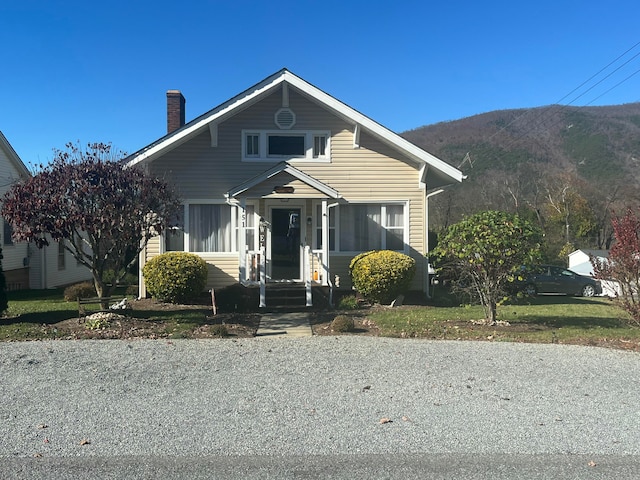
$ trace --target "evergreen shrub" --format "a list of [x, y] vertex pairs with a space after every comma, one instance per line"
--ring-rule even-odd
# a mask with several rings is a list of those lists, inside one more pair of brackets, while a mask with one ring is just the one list
[[63, 293], [63, 297], [67, 302], [76, 301], [80, 298], [91, 298], [96, 297], [97, 293], [93, 282], [86, 281], [71, 285], [65, 288]]
[[398, 252], [387, 250], [378, 250], [361, 253], [352, 259], [349, 266], [350, 276], [354, 287], [362, 296], [371, 301], [379, 303], [389, 303], [400, 294], [407, 291], [415, 274], [416, 268], [416, 261], [407, 255]]
[[207, 278], [207, 265], [205, 261], [195, 254], [184, 252], [167, 252], [151, 259], [143, 268], [143, 275], [147, 289], [150, 295], [160, 301], [172, 303], [184, 303], [196, 299], [205, 289]]

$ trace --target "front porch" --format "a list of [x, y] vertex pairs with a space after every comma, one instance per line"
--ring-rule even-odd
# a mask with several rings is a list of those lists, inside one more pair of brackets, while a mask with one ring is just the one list
[[322, 250], [312, 250], [307, 246], [303, 246], [300, 259], [302, 278], [293, 278], [274, 279], [268, 274], [270, 270], [265, 249], [254, 251], [247, 251], [240, 263], [240, 284], [244, 287], [255, 290], [257, 294], [258, 308], [273, 307], [293, 307], [332, 306], [333, 302], [334, 281], [330, 280], [329, 262], [323, 261], [324, 255]]
[[287, 162], [282, 162], [226, 192], [227, 203], [237, 206], [240, 212], [238, 224], [239, 278], [240, 285], [259, 289], [259, 307], [264, 308], [273, 301], [273, 295], [267, 297], [267, 290], [284, 291], [283, 285], [304, 293], [304, 307], [311, 307], [314, 303], [313, 288], [324, 287], [328, 292], [328, 303], [331, 304], [335, 280], [331, 274], [329, 253], [330, 209], [337, 205], [341, 195], [334, 189], [292, 166]]

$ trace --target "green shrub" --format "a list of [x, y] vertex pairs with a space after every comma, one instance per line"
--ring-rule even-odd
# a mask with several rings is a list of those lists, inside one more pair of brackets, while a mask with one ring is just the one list
[[341, 333], [352, 332], [355, 330], [354, 320], [350, 317], [345, 315], [337, 315], [331, 323], [331, 327], [332, 331]]
[[99, 330], [106, 329], [110, 324], [108, 317], [104, 316], [98, 316], [86, 319], [85, 328], [92, 330]]
[[360, 305], [356, 295], [348, 295], [341, 297], [338, 303], [338, 310], [355, 310], [360, 308]]
[[161, 301], [173, 303], [183, 303], [197, 298], [205, 289], [207, 278], [207, 263], [197, 255], [185, 252], [168, 252], [155, 257], [143, 266], [143, 274], [148, 292], [155, 298]]
[[414, 259], [404, 254], [387, 250], [364, 252], [351, 259], [349, 267], [352, 283], [357, 292], [373, 302], [386, 303], [390, 302], [399, 294], [407, 290], [415, 274], [416, 264]]
[[76, 301], [80, 298], [89, 298], [96, 297], [97, 294], [93, 282], [87, 281], [68, 286], [64, 291], [63, 296], [66, 301]]

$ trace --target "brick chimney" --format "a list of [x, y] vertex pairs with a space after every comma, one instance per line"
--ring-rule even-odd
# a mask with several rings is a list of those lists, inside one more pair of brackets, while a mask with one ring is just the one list
[[182, 127], [185, 123], [185, 106], [186, 100], [179, 90], [168, 90], [166, 94], [167, 98], [167, 133], [170, 133]]

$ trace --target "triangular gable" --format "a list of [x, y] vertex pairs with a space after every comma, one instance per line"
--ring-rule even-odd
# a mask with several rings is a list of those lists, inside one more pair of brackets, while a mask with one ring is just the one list
[[30, 177], [32, 175], [27, 168], [1, 131], [0, 132], [0, 147], [5, 153], [7, 157], [16, 170], [19, 176], [22, 178]]
[[378, 123], [295, 75], [286, 69], [282, 69], [245, 91], [139, 151], [129, 157], [129, 165], [152, 161], [210, 128], [212, 139], [216, 136], [218, 124], [239, 112], [268, 95], [285, 83], [295, 88], [308, 97], [315, 101], [353, 125], [354, 131], [354, 145], [356, 146], [361, 131], [367, 132], [393, 148], [398, 150], [422, 165], [423, 173], [422, 181], [430, 180], [431, 186], [439, 186], [449, 183], [461, 182], [464, 178], [462, 172], [420, 148]]
[[340, 198], [339, 192], [320, 181], [301, 171], [290, 165], [286, 162], [282, 162], [239, 185], [226, 192], [225, 197], [230, 200], [265, 182], [282, 174], [287, 174], [295, 179], [300, 181], [327, 197], [335, 199]]

